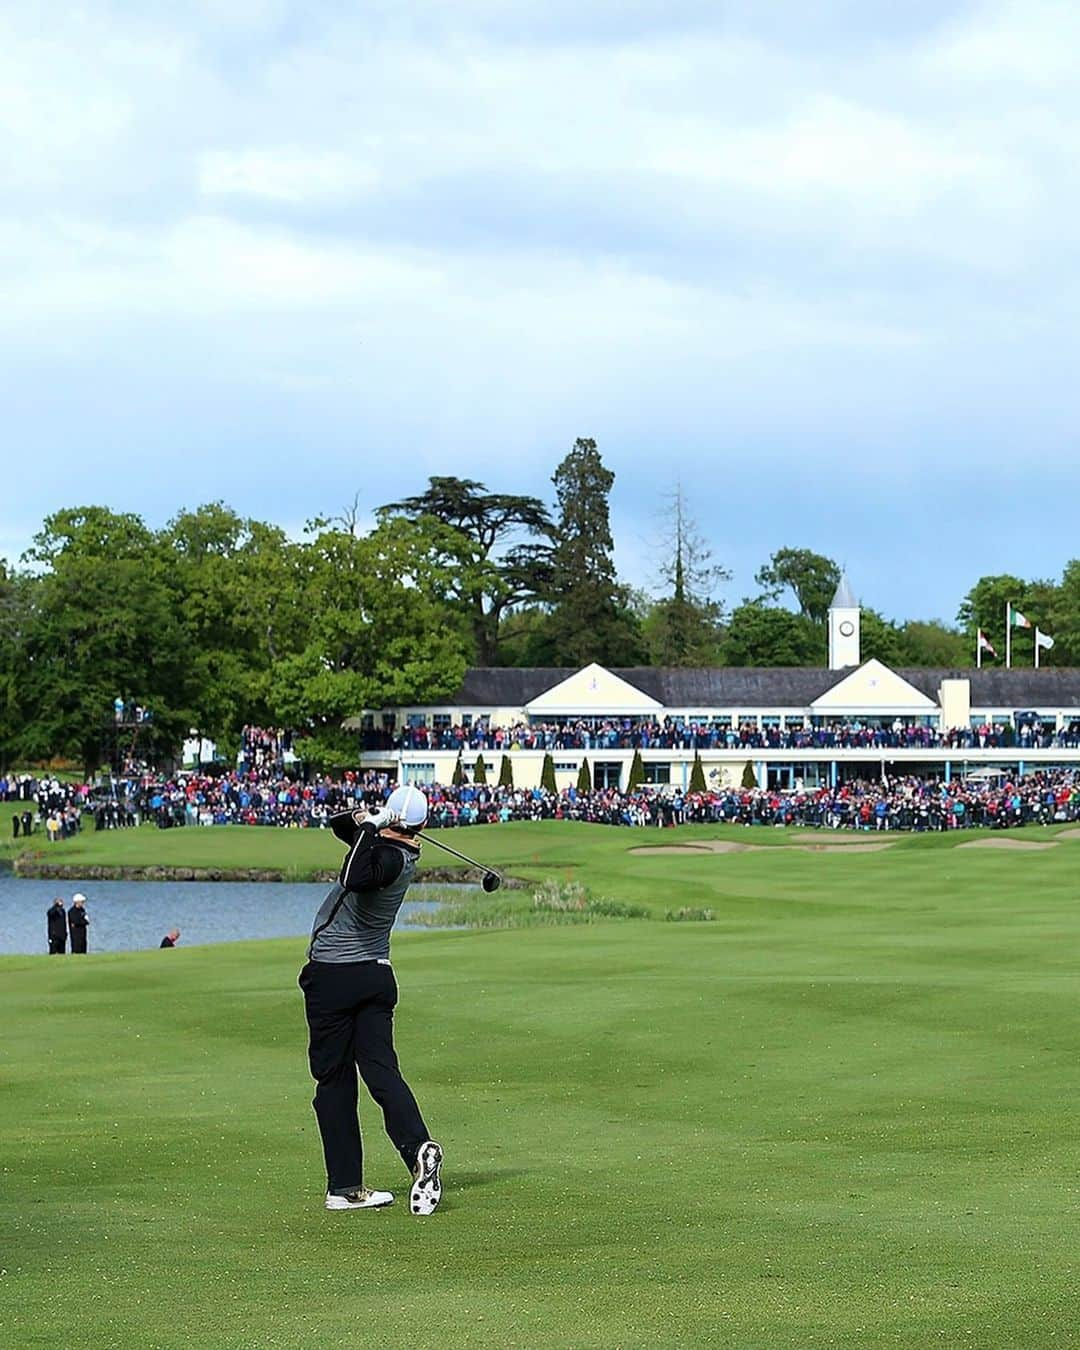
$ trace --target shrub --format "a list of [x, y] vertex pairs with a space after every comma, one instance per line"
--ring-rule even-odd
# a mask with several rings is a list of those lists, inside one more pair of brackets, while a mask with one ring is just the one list
[[714, 921], [715, 917], [713, 910], [707, 908], [683, 907], [676, 911], [667, 911], [665, 917], [667, 921], [678, 922], [684, 921], [691, 922], [703, 922]]

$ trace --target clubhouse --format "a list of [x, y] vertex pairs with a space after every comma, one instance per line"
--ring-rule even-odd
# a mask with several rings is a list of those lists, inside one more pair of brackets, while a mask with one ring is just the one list
[[1080, 766], [1080, 668], [892, 669], [875, 659], [860, 661], [860, 608], [843, 579], [829, 609], [829, 668], [601, 668], [470, 669], [456, 695], [439, 704], [368, 710], [345, 724], [361, 733], [363, 768], [390, 770], [401, 782], [450, 782], [460, 756], [466, 778], [474, 778], [477, 759], [482, 757], [488, 782], [499, 777], [502, 755], [511, 755], [514, 786], [538, 786], [546, 754], [551, 754], [559, 788], [576, 783], [582, 760], [587, 760], [594, 787], [626, 787], [634, 754], [640, 754], [646, 783], [685, 789], [695, 757], [700, 756], [707, 784], [716, 789], [740, 785], [750, 766], [757, 784], [782, 790], [909, 773], [944, 776], [1027, 772], [1043, 767]]

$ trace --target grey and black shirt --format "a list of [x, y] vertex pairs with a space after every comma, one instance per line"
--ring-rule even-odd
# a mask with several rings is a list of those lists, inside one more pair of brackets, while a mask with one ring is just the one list
[[309, 960], [328, 963], [346, 963], [389, 959], [390, 932], [416, 868], [418, 849], [382, 838], [370, 823], [356, 824], [349, 812], [333, 817], [330, 822], [335, 835], [350, 846], [337, 881], [328, 893], [315, 918], [308, 954]]

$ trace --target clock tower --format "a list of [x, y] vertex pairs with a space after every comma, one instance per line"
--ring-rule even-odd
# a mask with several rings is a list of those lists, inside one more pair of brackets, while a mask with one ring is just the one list
[[857, 666], [860, 662], [860, 607], [845, 576], [842, 573], [828, 612], [829, 668], [835, 670]]

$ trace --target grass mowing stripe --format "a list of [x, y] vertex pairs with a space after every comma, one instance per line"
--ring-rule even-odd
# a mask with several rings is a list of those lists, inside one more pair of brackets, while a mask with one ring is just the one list
[[[1078, 1242], [1074, 951], [1078, 934], [1069, 846], [1024, 858], [994, 853], [943, 857], [938, 844], [857, 858], [786, 851], [664, 860], [663, 884], [715, 909], [715, 924], [657, 923], [670, 899], [631, 857], [632, 832], [579, 831], [578, 875], [595, 892], [652, 908], [654, 921], [508, 931], [407, 934], [395, 940], [401, 1060], [447, 1152], [445, 1204], [429, 1222], [412, 1219], [401, 1202], [385, 1213], [326, 1215], [296, 976], [304, 943], [287, 941], [73, 959], [15, 958], [0, 961], [0, 1233], [0, 1321], [5, 1344], [53, 1346], [539, 1346], [1067, 1345], [1074, 1332]], [[368, 1180], [399, 1189], [406, 1177], [365, 1101]], [[548, 847], [520, 836], [509, 851]]]

